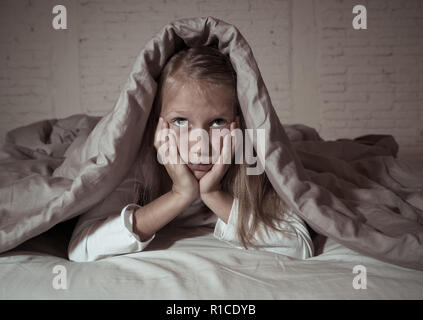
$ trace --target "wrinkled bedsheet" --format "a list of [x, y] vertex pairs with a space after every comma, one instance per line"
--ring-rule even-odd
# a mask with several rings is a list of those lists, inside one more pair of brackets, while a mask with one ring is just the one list
[[63, 119], [48, 119], [8, 132], [5, 145], [0, 152], [0, 253], [9, 250], [63, 222], [78, 216], [101, 202], [123, 179], [138, 157], [146, 123], [156, 93], [158, 77], [168, 58], [177, 51], [187, 46], [211, 45], [228, 55], [237, 74], [237, 94], [247, 128], [265, 130], [266, 147], [265, 170], [273, 186], [281, 198], [315, 231], [360, 254], [404, 267], [423, 270], [423, 200], [422, 183], [407, 166], [396, 158], [399, 146], [391, 135], [368, 135], [354, 139], [342, 139], [335, 141], [324, 141], [313, 128], [300, 124], [290, 126], [282, 124], [276, 113], [250, 47], [236, 27], [211, 16], [177, 20], [167, 25], [148, 42], [137, 58], [127, 81], [112, 111], [102, 118], [77, 115]]
[[[361, 255], [330, 239], [318, 235], [314, 240], [317, 253], [315, 257], [303, 261], [264, 251], [242, 250], [231, 246], [213, 237], [212, 230], [207, 228], [187, 229], [173, 227], [161, 230], [146, 251], [106, 258], [95, 262], [80, 263], [67, 260], [66, 247], [74, 223], [74, 219], [61, 224], [8, 252], [0, 254], [0, 299], [218, 299], [246, 299], [250, 300], [271, 299], [423, 299], [423, 271], [404, 268]], [[58, 273], [52, 273], [55, 266], [63, 266], [66, 271], [66, 289], [54, 289], [53, 282]], [[360, 279], [355, 281], [364, 289], [354, 289], [353, 282], [358, 275]], [[365, 271], [366, 286], [363, 281], [363, 266]]]

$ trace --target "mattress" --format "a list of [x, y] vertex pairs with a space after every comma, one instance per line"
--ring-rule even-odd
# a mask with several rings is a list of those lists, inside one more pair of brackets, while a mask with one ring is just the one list
[[[65, 222], [7, 252], [0, 255], [0, 299], [218, 299], [358, 299], [423, 299], [423, 271], [404, 268], [361, 255], [328, 238], [318, 235], [314, 236], [315, 256], [305, 260], [298, 260], [274, 253], [250, 249], [246, 250], [236, 248], [213, 237], [213, 229], [207, 228], [188, 229], [176, 226], [163, 228], [145, 251], [106, 258], [95, 262], [72, 262], [67, 259], [66, 250], [76, 218]], [[423, 167], [413, 165], [415, 172], [423, 178]]]

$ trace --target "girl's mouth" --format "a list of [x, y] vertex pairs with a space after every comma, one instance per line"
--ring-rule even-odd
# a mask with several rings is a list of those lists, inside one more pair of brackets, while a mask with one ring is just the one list
[[208, 171], [212, 168], [213, 164], [195, 164], [187, 163], [188, 167], [193, 171]]

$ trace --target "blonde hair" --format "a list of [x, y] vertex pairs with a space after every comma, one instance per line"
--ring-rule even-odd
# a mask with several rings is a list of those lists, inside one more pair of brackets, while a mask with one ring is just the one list
[[[142, 172], [142, 189], [139, 193], [139, 204], [143, 206], [171, 189], [171, 181], [164, 167], [157, 160], [156, 151], [153, 145], [155, 129], [159, 118], [163, 102], [164, 91], [169, 95], [186, 81], [195, 81], [209, 84], [232, 90], [234, 99], [234, 107], [240, 118], [241, 131], [246, 128], [237, 97], [236, 74], [228, 57], [214, 47], [203, 47], [184, 48], [172, 56], [163, 69], [158, 80], [157, 92], [147, 124], [145, 135], [146, 143], [143, 144], [140, 154], [143, 158], [139, 166]], [[259, 175], [246, 175], [246, 169], [251, 165], [245, 164], [231, 164], [221, 182], [221, 188], [239, 200], [237, 232], [238, 237], [244, 247], [254, 246], [253, 237], [258, 228], [259, 223], [278, 231], [282, 231], [275, 224], [284, 220], [283, 215], [287, 208], [273, 188], [265, 172]], [[161, 183], [156, 183], [158, 178]]]

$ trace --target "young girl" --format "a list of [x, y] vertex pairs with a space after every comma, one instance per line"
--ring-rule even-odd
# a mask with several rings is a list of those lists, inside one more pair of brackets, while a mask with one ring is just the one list
[[[69, 258], [73, 261], [91, 261], [114, 255], [137, 252], [146, 249], [160, 229], [169, 224], [192, 227], [207, 226], [214, 228], [214, 237], [238, 248], [253, 248], [270, 251], [299, 259], [305, 259], [313, 255], [313, 244], [304, 221], [288, 209], [276, 193], [264, 172], [258, 175], [246, 175], [246, 169], [251, 165], [206, 161], [209, 155], [198, 153], [190, 140], [187, 148], [182, 147], [182, 133], [195, 129], [203, 129], [210, 133], [214, 129], [243, 130], [245, 125], [239, 106], [236, 88], [236, 74], [228, 57], [212, 47], [198, 47], [181, 50], [169, 59], [160, 76], [157, 93], [147, 124], [143, 144], [139, 153], [139, 163], [132, 168], [127, 177], [117, 189], [101, 203], [80, 217], [73, 233], [69, 246]], [[178, 151], [176, 155], [186, 162], [161, 164], [157, 158], [165, 155], [160, 151], [164, 143]], [[234, 157], [234, 139], [229, 136], [222, 138], [223, 144], [216, 145], [216, 141], [210, 139], [209, 150], [220, 149], [222, 154], [229, 152]], [[194, 152], [201, 160], [200, 165], [189, 162]], [[110, 211], [116, 208], [122, 208], [120, 212]], [[175, 135], [165, 135], [171, 131]]]

